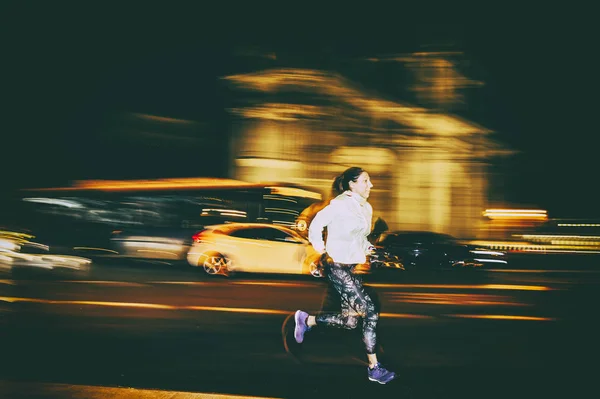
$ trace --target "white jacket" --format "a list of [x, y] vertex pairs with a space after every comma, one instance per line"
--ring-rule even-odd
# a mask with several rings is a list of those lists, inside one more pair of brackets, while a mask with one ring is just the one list
[[[370, 234], [373, 212], [372, 207], [364, 198], [350, 191], [346, 191], [335, 198], [324, 208], [318, 212], [310, 224], [308, 238], [314, 249], [320, 253], [327, 252], [334, 262], [349, 264], [359, 264], [364, 263], [372, 245], [366, 238]], [[323, 239], [323, 230], [327, 226], [327, 243]]]

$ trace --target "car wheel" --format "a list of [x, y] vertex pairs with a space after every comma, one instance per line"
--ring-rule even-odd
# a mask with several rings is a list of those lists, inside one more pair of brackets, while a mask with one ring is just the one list
[[223, 275], [228, 275], [228, 268], [230, 261], [227, 257], [219, 253], [213, 253], [202, 256], [204, 260], [200, 265], [207, 274], [212, 275], [222, 274]]

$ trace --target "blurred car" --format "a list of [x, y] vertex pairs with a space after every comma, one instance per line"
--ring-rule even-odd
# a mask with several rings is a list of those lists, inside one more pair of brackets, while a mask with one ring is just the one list
[[189, 229], [155, 228], [150, 227], [146, 228], [132, 228], [113, 231], [110, 246], [108, 256], [123, 258], [150, 259], [169, 261], [174, 261], [185, 260], [188, 252], [192, 244], [192, 236], [198, 229]]
[[430, 268], [453, 269], [466, 268], [478, 268], [487, 263], [498, 263], [507, 264], [505, 252], [487, 249], [461, 243], [458, 239], [450, 235], [425, 231], [395, 231], [381, 233], [375, 241], [376, 251], [379, 259], [371, 265], [378, 268], [384, 268], [388, 267], [405, 269]]
[[92, 261], [90, 259], [77, 256], [69, 249], [54, 245], [50, 245], [46, 242], [40, 242], [39, 238], [29, 233], [12, 229], [10, 230], [0, 230], [0, 270], [9, 271], [14, 271], [18, 269], [45, 269], [52, 270], [57, 269], [70, 270], [83, 273], [89, 273]]
[[298, 274], [304, 274], [322, 278], [318, 265], [320, 256], [312, 247], [307, 240], [291, 229], [283, 226], [259, 223], [229, 223], [208, 227], [193, 236], [194, 243], [187, 256], [190, 265], [202, 268], [209, 275], [228, 275], [233, 272]]
[[110, 247], [107, 251], [111, 257], [156, 260], [170, 262], [186, 261], [188, 253], [193, 243], [193, 235], [209, 226], [230, 223], [245, 217], [241, 215], [240, 211], [228, 209], [214, 209], [213, 212], [203, 212], [204, 216], [197, 217], [193, 222], [188, 221], [184, 227], [178, 226], [163, 227], [153, 226], [144, 226], [128, 228], [113, 231], [110, 240]]

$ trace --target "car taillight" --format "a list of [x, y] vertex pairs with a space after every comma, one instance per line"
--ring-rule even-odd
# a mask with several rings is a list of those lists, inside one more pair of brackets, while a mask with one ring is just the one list
[[201, 242], [204, 231], [200, 231], [193, 235], [192, 238], [193, 242]]

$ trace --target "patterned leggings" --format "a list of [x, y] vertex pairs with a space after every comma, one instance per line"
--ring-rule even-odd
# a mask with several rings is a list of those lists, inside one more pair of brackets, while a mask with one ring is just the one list
[[379, 317], [372, 299], [365, 293], [360, 276], [353, 274], [356, 265], [349, 265], [337, 263], [330, 263], [327, 268], [327, 275], [329, 280], [341, 298], [341, 313], [336, 313], [324, 312], [317, 315], [316, 318], [317, 325], [333, 326], [348, 329], [353, 329], [357, 327], [359, 318], [363, 318], [362, 334], [367, 353], [371, 354], [375, 353], [376, 347], [376, 328]]

